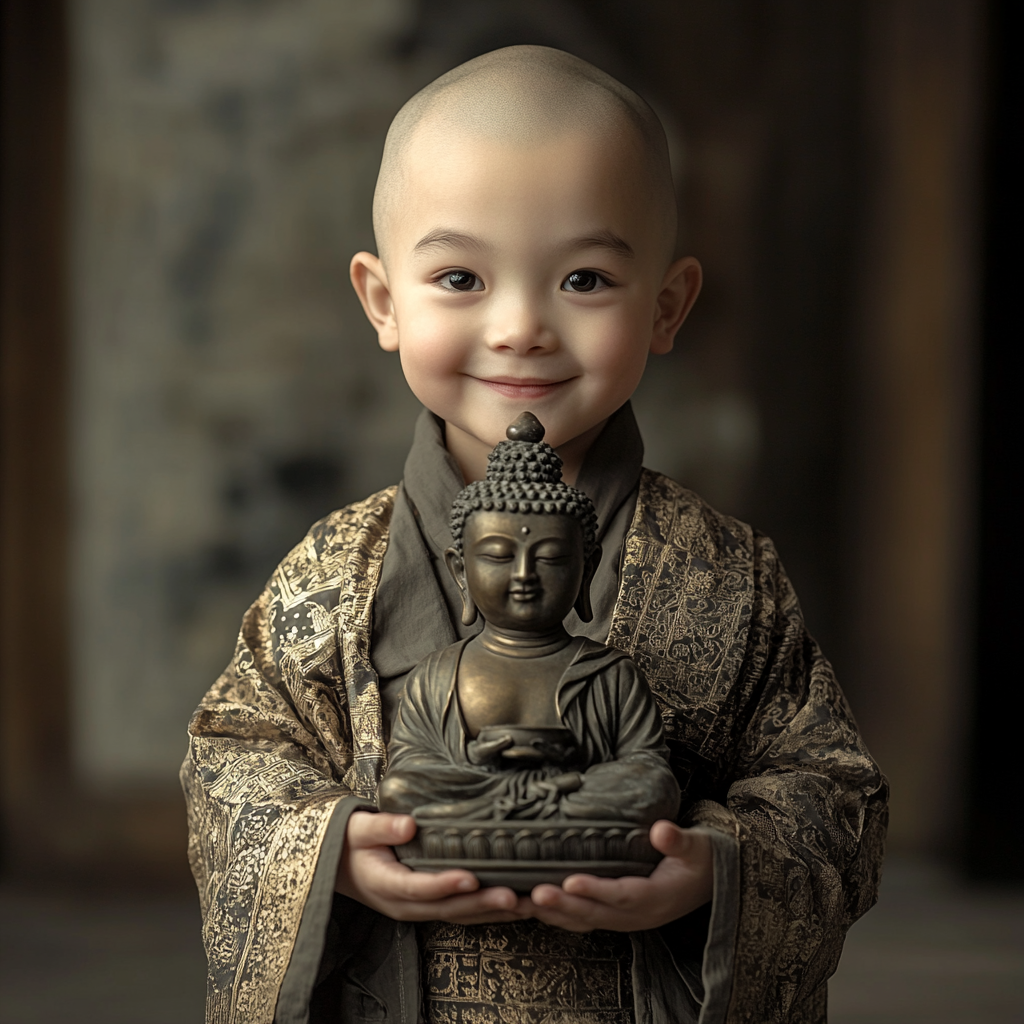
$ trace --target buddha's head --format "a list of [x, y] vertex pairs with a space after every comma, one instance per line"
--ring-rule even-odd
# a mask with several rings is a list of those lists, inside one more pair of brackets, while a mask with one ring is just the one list
[[597, 517], [593, 504], [585, 493], [562, 482], [562, 461], [551, 446], [543, 442], [544, 428], [532, 413], [523, 413], [507, 430], [508, 440], [500, 442], [491, 452], [485, 479], [471, 483], [456, 497], [450, 521], [455, 545], [446, 552], [446, 562], [463, 595], [463, 622], [471, 625], [479, 612], [486, 621], [499, 628], [541, 633], [556, 628], [574, 606], [583, 622], [592, 619], [589, 591], [601, 552], [596, 540]]

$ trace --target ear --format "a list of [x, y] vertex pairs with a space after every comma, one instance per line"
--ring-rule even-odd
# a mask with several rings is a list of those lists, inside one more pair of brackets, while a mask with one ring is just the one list
[[672, 263], [665, 275], [656, 303], [655, 314], [650, 351], [655, 354], [665, 354], [672, 350], [675, 336], [696, 300], [702, 286], [702, 268], [694, 257], [685, 257]]
[[455, 547], [449, 547], [444, 554], [445, 563], [461, 594], [463, 606], [462, 617], [463, 624], [467, 626], [472, 625], [477, 619], [478, 611], [466, 582], [464, 561]]
[[386, 271], [380, 258], [366, 251], [355, 253], [350, 264], [350, 278], [367, 317], [378, 334], [380, 348], [390, 352], [397, 351], [399, 346], [397, 321]]
[[601, 558], [602, 550], [599, 544], [596, 544], [593, 552], [586, 562], [579, 592], [574, 607], [575, 611], [582, 622], [590, 622], [593, 618], [593, 611], [591, 599], [591, 586]]

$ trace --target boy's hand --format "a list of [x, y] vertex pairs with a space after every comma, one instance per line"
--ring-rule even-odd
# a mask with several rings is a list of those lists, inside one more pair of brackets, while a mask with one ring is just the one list
[[637, 931], [655, 928], [690, 913], [711, 899], [713, 876], [711, 843], [707, 835], [680, 828], [665, 819], [652, 826], [650, 836], [653, 847], [665, 855], [651, 876], [608, 879], [587, 875], [572, 875], [560, 887], [548, 884], [535, 887], [530, 898], [521, 901], [522, 916], [534, 916], [545, 923], [578, 932], [600, 929], [619, 931]]
[[409, 815], [356, 811], [350, 816], [335, 888], [339, 892], [396, 920], [412, 921], [437, 920], [460, 924], [470, 924], [511, 921], [531, 916], [528, 899], [522, 909], [518, 909], [520, 903], [512, 889], [496, 887], [481, 890], [475, 877], [470, 871], [458, 870], [433, 873], [413, 871], [398, 862], [392, 846], [410, 841], [416, 833], [415, 820]]

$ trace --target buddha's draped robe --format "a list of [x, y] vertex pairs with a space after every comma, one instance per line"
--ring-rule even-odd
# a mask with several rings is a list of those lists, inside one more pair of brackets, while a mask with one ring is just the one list
[[457, 700], [457, 672], [466, 639], [430, 655], [410, 675], [389, 745], [389, 780], [401, 779], [402, 802], [386, 802], [381, 792], [381, 809], [405, 813], [419, 810], [433, 817], [488, 819], [536, 819], [553, 816], [649, 825], [662, 817], [674, 818], [678, 808], [678, 787], [670, 769], [656, 702], [631, 661], [622, 652], [578, 636], [571, 643], [573, 655], [557, 686], [556, 705], [562, 724], [574, 735], [577, 762], [585, 769], [580, 788], [558, 792], [550, 783], [565, 772], [557, 765], [503, 772], [471, 764], [467, 749], [470, 741]]

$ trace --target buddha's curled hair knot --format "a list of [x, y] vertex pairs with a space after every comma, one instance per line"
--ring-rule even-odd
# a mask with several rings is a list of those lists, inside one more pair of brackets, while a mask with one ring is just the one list
[[483, 510], [546, 514], [565, 514], [577, 519], [582, 528], [585, 557], [589, 558], [596, 546], [597, 516], [590, 498], [583, 492], [564, 483], [561, 478], [562, 460], [551, 446], [544, 442], [504, 440], [489, 453], [486, 479], [472, 483], [460, 492], [453, 503], [450, 525], [456, 549], [462, 554], [462, 538], [466, 520], [473, 512]]

